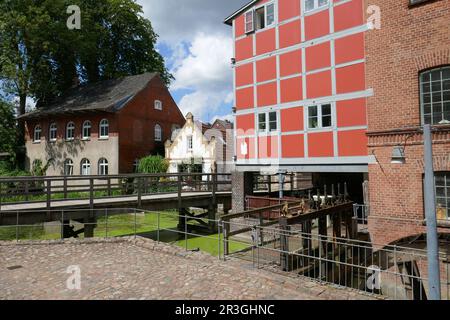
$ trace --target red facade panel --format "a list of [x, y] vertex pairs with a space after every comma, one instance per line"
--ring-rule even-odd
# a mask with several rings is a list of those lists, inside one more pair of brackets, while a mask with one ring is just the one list
[[357, 60], [363, 59], [365, 54], [364, 51], [364, 33], [357, 33], [359, 34], [352, 35], [342, 38], [335, 40], [335, 54], [336, 64], [340, 64]]
[[244, 15], [241, 15], [234, 20], [235, 28], [235, 37], [237, 38], [242, 36], [245, 35], [245, 27], [244, 23], [245, 23]]
[[279, 27], [279, 42], [280, 48], [284, 48], [292, 46], [300, 43], [301, 41], [301, 24], [300, 20], [297, 20], [283, 25]]
[[237, 110], [252, 108], [254, 107], [254, 92], [253, 87], [249, 87], [244, 89], [236, 90], [236, 106]]
[[329, 11], [325, 10], [318, 13], [305, 17], [305, 32], [306, 40], [310, 40], [330, 34]]
[[330, 42], [326, 42], [321, 44], [309, 47], [306, 50], [306, 70], [309, 71], [329, 67], [331, 66], [331, 53]]
[[282, 136], [282, 157], [287, 158], [302, 158], [305, 156], [304, 151], [304, 137], [303, 133], [298, 135], [292, 135]]
[[281, 103], [284, 103], [298, 101], [303, 99], [302, 88], [302, 77], [293, 77], [295, 78], [291, 78], [283, 80], [282, 80], [280, 84], [281, 96]]
[[362, 0], [354, 0], [335, 7], [334, 10], [334, 18], [335, 32], [337, 32], [354, 27], [356, 27], [364, 24], [364, 18], [363, 11]]
[[334, 155], [333, 132], [321, 132], [319, 133], [312, 133], [308, 134], [308, 153], [309, 157], [333, 157]]
[[365, 90], [365, 70], [364, 63], [361, 63], [353, 65], [336, 69], [336, 79], [337, 93], [339, 94]]
[[366, 130], [354, 130], [352, 131], [343, 131], [338, 133], [339, 152], [339, 156], [368, 156], [368, 151], [367, 147], [368, 143], [368, 139], [366, 134]]
[[274, 51], [276, 49], [275, 32], [275, 28], [272, 28], [265, 31], [257, 33], [256, 36], [256, 54], [259, 55], [270, 52]]
[[278, 158], [278, 136], [260, 136], [262, 137], [258, 137], [258, 158], [262, 159], [267, 158]]
[[236, 118], [236, 122], [238, 130], [237, 135], [247, 135], [254, 134], [254, 128], [255, 124], [254, 122], [255, 118], [254, 114], [248, 114], [246, 115], [237, 116]]
[[236, 57], [235, 57], [237, 61], [245, 60], [250, 58], [253, 57], [253, 40], [251, 36], [249, 36], [239, 40], [235, 42]]
[[302, 131], [304, 128], [303, 112], [303, 108], [301, 107], [295, 107], [297, 108], [292, 108], [281, 110], [281, 122], [282, 132]]
[[326, 71], [307, 75], [307, 95], [308, 99], [321, 97], [330, 96], [332, 92], [331, 71]]
[[236, 142], [236, 147], [237, 152], [236, 153], [237, 158], [241, 160], [250, 159], [254, 159], [255, 157], [255, 138], [251, 138], [247, 137], [245, 138], [241, 138], [237, 137]]
[[258, 107], [268, 106], [277, 104], [277, 83], [275, 82], [271, 82], [271, 83], [260, 85], [257, 88], [257, 97]]
[[280, 76], [283, 77], [295, 74], [301, 73], [302, 71], [302, 62], [301, 55], [302, 51], [300, 50], [297, 50], [290, 52], [280, 55]]
[[359, 126], [367, 125], [367, 118], [366, 101], [365, 97], [360, 99], [357, 99], [341, 101], [338, 101], [336, 105], [337, 113], [337, 123], [338, 127], [342, 127]]
[[239, 87], [247, 85], [253, 84], [254, 80], [253, 79], [253, 63], [249, 63], [241, 66], [236, 67], [236, 86]]
[[276, 79], [276, 57], [272, 57], [270, 58], [269, 58], [257, 61], [256, 65], [257, 67], [257, 82], [263, 82]]
[[279, 13], [279, 20], [280, 22], [300, 15], [301, 11], [300, 1], [298, 0], [280, 0], [278, 1]]

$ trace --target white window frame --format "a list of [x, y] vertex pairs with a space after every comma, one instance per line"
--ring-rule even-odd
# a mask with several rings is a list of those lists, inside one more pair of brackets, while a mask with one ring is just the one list
[[[450, 201], [450, 172], [435, 172], [434, 181], [434, 187], [436, 195], [436, 209], [437, 207], [436, 213], [438, 213], [438, 210], [441, 208], [446, 210], [446, 219], [444, 220], [441, 219], [440, 221], [449, 221], [450, 219], [450, 207], [449, 209], [448, 204]], [[443, 184], [437, 184], [437, 176], [443, 176]], [[443, 188], [443, 194], [442, 196], [440, 192], [438, 192], [438, 188], [442, 190]], [[445, 206], [441, 206], [439, 205], [443, 202]]]
[[[108, 139], [109, 137], [109, 120], [107, 119], [102, 119], [99, 124], [99, 138], [102, 139]], [[107, 130], [107, 134], [104, 134], [103, 131], [104, 129]]]
[[303, 0], [302, 3], [303, 8], [303, 12], [308, 13], [324, 8], [329, 6], [330, 2], [330, 0], [326, 0], [327, 2], [326, 4], [319, 6], [319, 1], [321, 0], [313, 0], [314, 2], [314, 4], [313, 9], [307, 10], [306, 7], [306, 1], [308, 0]]
[[92, 172], [91, 171], [92, 168], [90, 160], [85, 158], [81, 160], [80, 167], [80, 172], [82, 176], [90, 176]]
[[[250, 10], [244, 13], [244, 24], [245, 32], [246, 34], [251, 33], [255, 31], [255, 13], [253, 9]], [[250, 15], [252, 19], [251, 24], [251, 29], [247, 29], [247, 28], [250, 23], [248, 20], [247, 22], [247, 20]]]
[[33, 142], [35, 143], [39, 143], [41, 142], [42, 128], [40, 124], [36, 124], [33, 131]]
[[[245, 33], [248, 34], [257, 31], [266, 29], [276, 24], [277, 22], [277, 9], [275, 1], [272, 1], [256, 7], [249, 10], [244, 13], [244, 23]], [[257, 29], [256, 15], [256, 11], [264, 7], [264, 24], [265, 24], [264, 28]], [[269, 26], [268, 21], [267, 17], [268, 17], [267, 11], [268, 13], [267, 7], [272, 5], [273, 7], [273, 21]], [[252, 24], [251, 22], [252, 27], [251, 29], [247, 29], [249, 22], [247, 19], [248, 15], [252, 17]]]
[[[450, 65], [446, 65], [441, 67], [435, 68], [428, 70], [422, 71], [419, 76], [420, 92], [420, 108], [422, 125], [426, 124], [425, 117], [425, 106], [424, 99], [425, 95], [430, 95], [430, 102], [426, 104], [430, 106], [431, 118], [429, 124], [434, 125], [438, 125], [445, 120], [450, 121], [450, 116], [449, 119], [445, 119], [445, 110], [444, 106], [450, 104], [450, 100], [444, 100], [444, 92], [450, 92], [450, 89], [444, 90], [444, 81], [450, 81], [447, 78], [443, 79], [443, 70], [445, 69], [450, 71]], [[438, 81], [441, 85], [440, 95], [440, 101], [434, 102], [434, 96], [433, 92], [436, 93], [440, 91], [432, 91], [433, 83], [437, 83]], [[434, 105], [439, 105], [439, 103], [442, 110], [441, 115], [442, 119], [437, 123], [434, 122]], [[440, 80], [432, 81], [431, 73], [440, 70]], [[424, 84], [428, 84], [430, 88], [430, 92], [423, 92]], [[427, 82], [423, 81], [423, 77], [427, 74], [429, 74], [430, 79]]]
[[158, 124], [156, 124], [154, 128], [155, 140], [155, 141], [160, 142], [162, 141], [162, 127]]
[[193, 135], [188, 135], [187, 138], [187, 150], [189, 151], [193, 151]]
[[57, 124], [55, 123], [51, 123], [49, 127], [49, 140], [50, 142], [54, 142], [57, 141]]
[[109, 163], [107, 159], [105, 158], [101, 158], [98, 163], [98, 175], [108, 175], [109, 173]]
[[[260, 133], [264, 133], [269, 134], [277, 132], [279, 130], [278, 121], [279, 116], [277, 111], [267, 111], [269, 112], [264, 112], [258, 113], [258, 132]], [[275, 122], [276, 124], [276, 128], [273, 130], [271, 130], [270, 125], [272, 121], [270, 121], [270, 116], [271, 114], [275, 114], [276, 116]], [[265, 123], [265, 129], [260, 129], [260, 123], [261, 123], [260, 119], [260, 115], [264, 115], [265, 117], [264, 121], [265, 119], [264, 125]]]
[[[309, 130], [313, 130], [324, 129], [333, 128], [334, 123], [333, 108], [333, 104], [331, 103], [323, 103], [321, 104], [317, 104], [308, 106], [307, 109], [307, 127]], [[330, 114], [331, 122], [330, 126], [323, 126], [323, 116], [324, 118], [323, 111], [323, 107], [325, 106], [330, 106]], [[311, 127], [310, 124], [310, 119], [312, 118], [310, 114], [310, 108], [312, 108], [313, 107], [317, 107], [317, 127]]]
[[154, 106], [155, 110], [159, 110], [161, 111], [163, 110], [163, 106], [162, 101], [158, 100], [155, 100], [154, 102]]
[[[66, 128], [66, 133], [65, 137], [67, 141], [73, 141], [75, 138], [75, 123], [71, 121], [72, 122], [67, 123]], [[73, 133], [71, 134], [73, 135], [69, 136], [69, 132]]]
[[64, 175], [67, 176], [73, 176], [74, 172], [74, 165], [73, 160], [69, 159], [66, 159], [64, 163]]
[[[92, 125], [91, 121], [87, 120], [85, 121], [84, 122], [82, 128], [82, 139], [85, 140], [89, 140], [91, 138], [92, 130]], [[86, 133], [85, 130], [89, 130], [89, 134], [88, 135], [84, 134]]]

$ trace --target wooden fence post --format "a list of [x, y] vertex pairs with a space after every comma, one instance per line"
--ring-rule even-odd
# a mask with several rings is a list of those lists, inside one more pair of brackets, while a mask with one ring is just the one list
[[138, 177], [137, 180], [137, 189], [138, 193], [137, 191], [138, 197], [138, 208], [141, 208], [142, 206], [142, 181], [141, 177]]
[[89, 206], [91, 210], [94, 208], [94, 179], [92, 178], [89, 179], [90, 185], [90, 191]]

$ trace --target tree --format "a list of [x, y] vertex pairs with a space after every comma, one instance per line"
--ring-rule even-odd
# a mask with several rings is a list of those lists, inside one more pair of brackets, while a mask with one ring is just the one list
[[168, 161], [161, 156], [157, 155], [159, 156], [152, 156], [146, 157], [140, 160], [139, 163], [139, 167], [138, 169], [139, 173], [155, 174], [166, 173], [169, 167], [169, 165]]
[[[35, 98], [37, 109], [47, 105], [63, 94], [75, 84], [84, 84], [147, 72], [158, 72], [167, 85], [174, 79], [165, 66], [163, 57], [155, 50], [157, 38], [149, 21], [143, 17], [142, 7], [133, 0], [1, 0], [0, 4], [0, 83], [5, 91], [18, 99], [18, 115], [25, 114], [27, 97]], [[66, 12], [68, 5], [77, 4], [81, 10], [81, 30], [68, 30], [66, 23], [69, 16]], [[19, 122], [19, 144], [23, 145], [24, 129], [23, 122]]]
[[10, 163], [14, 162], [15, 158], [15, 154], [17, 142], [17, 137], [16, 122], [14, 114], [14, 106], [0, 99], [0, 153], [7, 153], [10, 155], [8, 159]]

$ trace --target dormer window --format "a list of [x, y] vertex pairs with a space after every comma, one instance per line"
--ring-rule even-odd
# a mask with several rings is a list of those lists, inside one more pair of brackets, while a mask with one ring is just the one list
[[158, 100], [155, 100], [154, 103], [154, 108], [157, 110], [162, 110], [162, 102]]
[[275, 23], [275, 7], [274, 3], [269, 3], [245, 13], [245, 32], [248, 33], [252, 32], [256, 30], [260, 30], [270, 26]]

